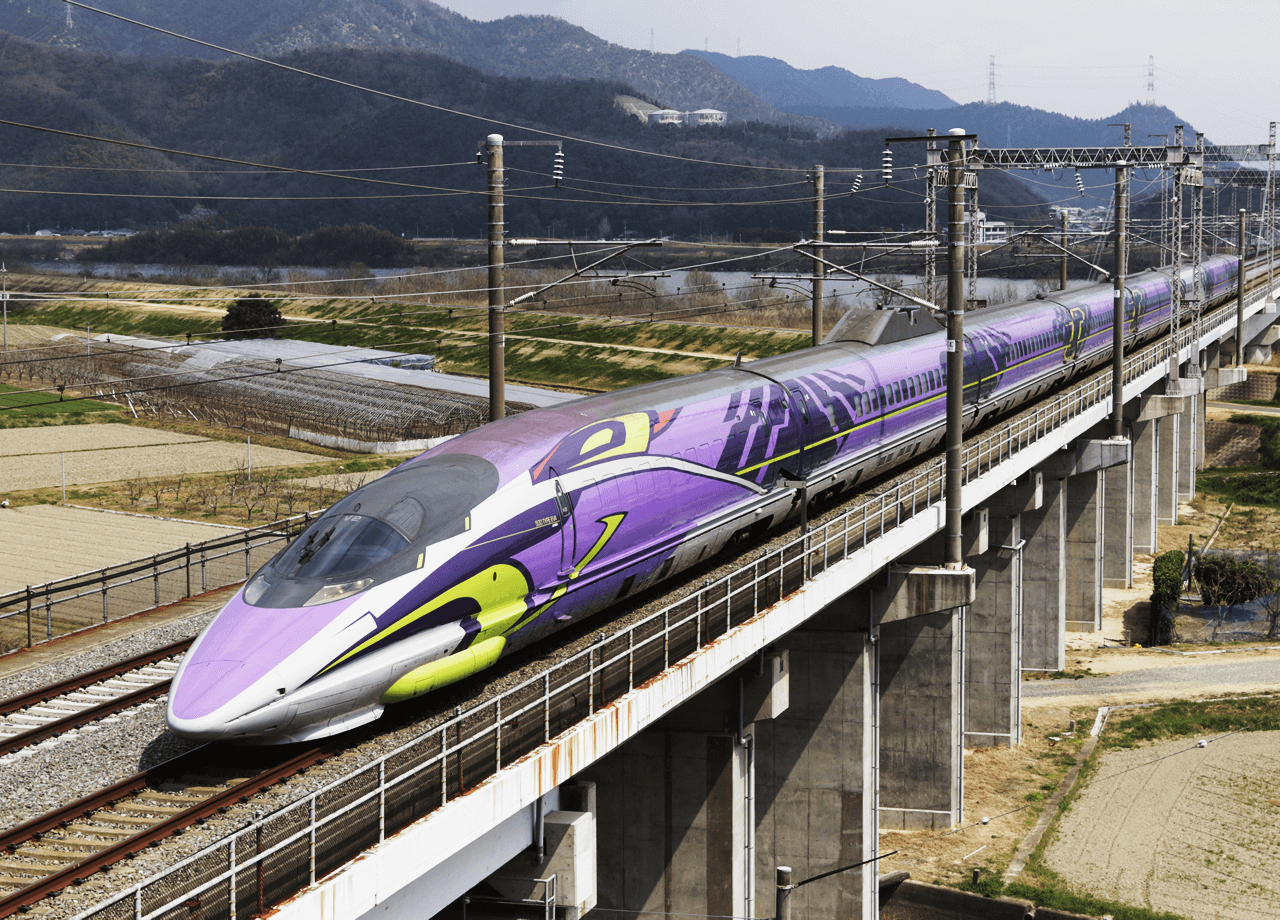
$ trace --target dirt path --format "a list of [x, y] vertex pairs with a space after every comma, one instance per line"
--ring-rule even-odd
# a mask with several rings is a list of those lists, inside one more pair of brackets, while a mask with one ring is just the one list
[[1065, 816], [1047, 856], [1048, 864], [1071, 884], [1110, 898], [1192, 918], [1280, 918], [1280, 769], [1280, 732], [1235, 734], [1201, 748], [1186, 739], [1104, 755], [1099, 772]]

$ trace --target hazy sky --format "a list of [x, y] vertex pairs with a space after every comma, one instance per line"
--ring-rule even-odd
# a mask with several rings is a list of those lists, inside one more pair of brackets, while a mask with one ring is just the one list
[[776, 57], [804, 70], [836, 65], [868, 78], [901, 77], [943, 92], [960, 103], [987, 100], [990, 57], [996, 55], [996, 99], [1088, 118], [1106, 117], [1148, 96], [1148, 57], [1155, 56], [1155, 101], [1169, 107], [1216, 143], [1266, 143], [1271, 120], [1280, 120], [1280, 68], [1271, 39], [1280, 20], [1280, 8], [1267, 0], [1071, 0], [982, 0], [970, 4], [923, 0], [913, 2], [733, 0], [436, 0], [471, 19], [488, 20], [516, 14], [546, 14], [560, 17], [616, 44], [671, 53], [694, 47], [722, 53]]

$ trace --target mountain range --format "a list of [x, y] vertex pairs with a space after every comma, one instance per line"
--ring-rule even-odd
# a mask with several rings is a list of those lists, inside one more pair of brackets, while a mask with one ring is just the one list
[[[990, 147], [1118, 143], [1121, 135], [1107, 122], [1130, 121], [1135, 144], [1172, 131], [1175, 112], [1135, 105], [1107, 119], [1082, 120], [1017, 105], [958, 105], [944, 94], [903, 79], [866, 79], [837, 66], [805, 71], [766, 56], [735, 58], [695, 50], [666, 55], [621, 47], [553, 16], [515, 16], [488, 22], [471, 20], [428, 0], [145, 0], [111, 0], [112, 17], [44, 0], [0, 0], [0, 95], [12, 120], [179, 149], [322, 170], [386, 168], [473, 158], [475, 141], [493, 128], [473, 120], [433, 116], [279, 72], [224, 50], [231, 48], [427, 103], [461, 110], [513, 124], [687, 158], [676, 163], [567, 145], [577, 177], [604, 184], [626, 175], [638, 206], [652, 188], [734, 185], [739, 180], [698, 174], [708, 160], [796, 170], [818, 162], [854, 168], [828, 177], [829, 195], [860, 170], [874, 173], [885, 135], [963, 126]], [[237, 223], [261, 221], [298, 232], [331, 220], [363, 220], [403, 232], [471, 233], [471, 208], [450, 199], [369, 200], [348, 187], [351, 204], [338, 208], [318, 181], [293, 177], [287, 198], [261, 198], [262, 180], [225, 173], [183, 171], [191, 163], [162, 153], [114, 149], [0, 128], [0, 163], [7, 188], [118, 195], [114, 203], [55, 196], [8, 196], [0, 221], [16, 231], [38, 212], [72, 225], [164, 223], [194, 209]], [[678, 234], [731, 233], [742, 227], [802, 231], [808, 220], [802, 192], [770, 207], [761, 202], [737, 209], [690, 204], [626, 209], [596, 198], [585, 226], [633, 213], [632, 230]], [[828, 225], [903, 227], [920, 224], [916, 193], [877, 192], [832, 200]], [[725, 129], [648, 128], [613, 105], [624, 93], [672, 109], [718, 108], [730, 115]], [[1003, 204], [1028, 218], [1040, 205], [1024, 185], [994, 173], [983, 179], [982, 206], [998, 218]], [[529, 236], [578, 219], [566, 201], [548, 198], [525, 207]], [[151, 197], [124, 194], [144, 184]], [[200, 38], [196, 44], [166, 32]]]
[[783, 111], [795, 112], [799, 106], [843, 108], [875, 107], [891, 109], [940, 109], [958, 105], [946, 95], [901, 78], [866, 79], [840, 67], [832, 66], [810, 70], [798, 69], [778, 59], [761, 56], [734, 57], [709, 51], [685, 50], [683, 54], [696, 56], [708, 61], [764, 101]]
[[[942, 132], [955, 123], [982, 134], [988, 145], [1044, 146], [1077, 143], [1116, 143], [1116, 129], [1107, 129], [1108, 122], [1133, 121], [1135, 142], [1145, 143], [1147, 134], [1170, 134], [1178, 118], [1166, 108], [1137, 106], [1105, 119], [1085, 120], [1010, 104], [961, 106], [942, 93], [901, 78], [869, 79], [836, 66], [804, 71], [777, 59], [759, 56], [734, 57], [702, 51], [662, 54], [619, 46], [552, 16], [516, 16], [485, 22], [470, 19], [429, 0], [207, 0], [113, 0], [110, 11], [123, 20], [74, 8], [69, 26], [65, 7], [50, 0], [0, 0], [0, 22], [11, 33], [57, 48], [113, 56], [180, 57], [220, 61], [229, 57], [215, 45], [270, 58], [334, 46], [360, 50], [395, 49], [435, 53], [496, 76], [529, 79], [593, 79], [625, 83], [638, 95], [660, 106], [686, 110], [710, 107], [728, 112], [730, 120], [789, 125], [829, 137], [843, 128], [936, 127]], [[207, 42], [196, 44], [124, 20], [129, 18]]]

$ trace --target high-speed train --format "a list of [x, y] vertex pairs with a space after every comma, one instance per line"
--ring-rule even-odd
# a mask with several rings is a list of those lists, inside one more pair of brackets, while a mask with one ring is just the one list
[[[800, 498], [794, 482], [804, 479], [809, 497], [850, 486], [939, 443], [945, 434], [946, 333], [929, 316], [863, 311], [842, 322], [819, 347], [526, 412], [465, 433], [405, 463], [336, 503], [255, 574], [202, 632], [185, 657], [170, 689], [167, 718], [171, 731], [187, 738], [255, 743], [296, 742], [335, 734], [375, 719], [391, 704], [416, 697], [477, 672], [509, 653], [707, 558], [737, 535], [758, 533], [794, 514]], [[970, 427], [1108, 360], [1111, 351], [1113, 295], [1110, 285], [1095, 285], [969, 314], [965, 331], [965, 419]], [[1170, 321], [1173, 274], [1155, 269], [1131, 278], [1124, 304], [1127, 343], [1154, 336]], [[1201, 292], [1208, 303], [1235, 290], [1237, 259], [1225, 256], [1202, 263]], [[1190, 268], [1178, 280], [1189, 294], [1193, 280]], [[896, 324], [894, 335], [867, 332]]]

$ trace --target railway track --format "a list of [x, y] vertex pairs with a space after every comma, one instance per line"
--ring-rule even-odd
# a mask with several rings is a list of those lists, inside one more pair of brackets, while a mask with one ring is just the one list
[[198, 823], [329, 757], [330, 749], [322, 744], [299, 752], [291, 748], [224, 749], [204, 746], [77, 800], [0, 835], [0, 918], [8, 917], [45, 898]]
[[191, 639], [182, 641], [0, 702], [0, 752], [11, 754], [67, 731], [90, 723], [163, 695], [167, 692], [182, 655], [191, 644]]

